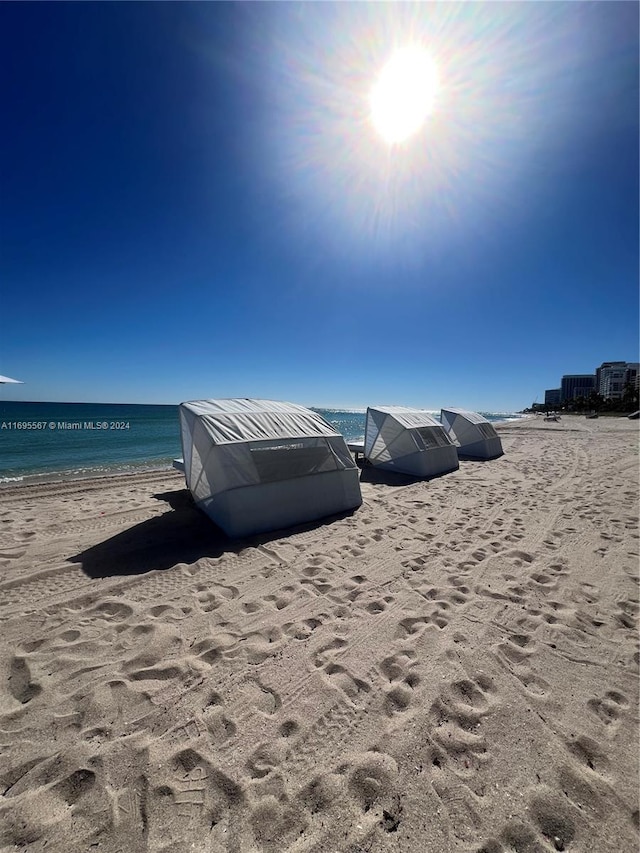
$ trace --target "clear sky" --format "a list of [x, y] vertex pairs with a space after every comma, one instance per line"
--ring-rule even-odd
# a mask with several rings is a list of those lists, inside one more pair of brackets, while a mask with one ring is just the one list
[[[558, 385], [562, 373], [589, 373], [605, 359], [638, 360], [639, 169], [638, 62], [639, 5], [633, 2], [408, 4], [326, 3], [133, 3], [0, 3], [0, 50], [3, 130], [0, 139], [0, 373], [24, 380], [25, 386], [0, 386], [3, 399], [70, 401], [172, 402], [203, 397], [258, 396], [322, 406], [364, 406], [377, 403], [517, 410]], [[405, 142], [391, 144], [377, 132], [371, 114], [371, 91], [387, 59], [408, 44], [426, 52], [437, 70], [438, 88], [425, 123]]]

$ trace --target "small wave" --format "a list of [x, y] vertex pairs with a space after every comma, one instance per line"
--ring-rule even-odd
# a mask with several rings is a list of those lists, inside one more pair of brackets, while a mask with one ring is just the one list
[[138, 464], [116, 463], [111, 465], [68, 468], [60, 470], [36, 471], [27, 473], [23, 476], [13, 477], [0, 477], [0, 485], [21, 482], [28, 484], [42, 484], [74, 480], [80, 480], [159, 471], [172, 471], [172, 465], [167, 460], [150, 460]]
[[508, 422], [517, 421], [531, 417], [527, 414], [511, 413], [487, 413], [486, 417], [494, 422]]
[[366, 414], [366, 408], [332, 408], [312, 407], [308, 407], [313, 411], [317, 412], [321, 414], [326, 413], [334, 415], [337, 414]]

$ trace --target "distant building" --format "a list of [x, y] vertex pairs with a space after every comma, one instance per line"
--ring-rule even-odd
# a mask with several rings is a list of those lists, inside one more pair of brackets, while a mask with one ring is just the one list
[[593, 374], [575, 374], [571, 375], [563, 375], [561, 382], [561, 403], [569, 402], [579, 397], [588, 397], [596, 387], [596, 376]]
[[640, 363], [627, 363], [625, 381], [625, 385], [629, 384], [637, 393], [640, 389]]
[[595, 374], [567, 374], [562, 377], [560, 389], [549, 389], [545, 391], [545, 403], [547, 407], [558, 406], [569, 403], [581, 397], [587, 398], [594, 392], [606, 400], [622, 401], [628, 391], [629, 387], [637, 392], [640, 392], [640, 363], [636, 362], [616, 361], [605, 361], [596, 369]]
[[606, 399], [617, 400], [622, 399], [627, 383], [637, 389], [639, 364], [622, 361], [603, 362], [596, 370], [596, 385], [598, 393]]

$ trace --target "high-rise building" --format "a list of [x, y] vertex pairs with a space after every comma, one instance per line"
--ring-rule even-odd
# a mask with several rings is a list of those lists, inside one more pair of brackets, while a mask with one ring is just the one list
[[625, 379], [625, 387], [628, 383], [637, 393], [640, 389], [640, 363], [627, 363]]
[[575, 374], [571, 375], [563, 375], [561, 382], [561, 403], [569, 402], [578, 397], [588, 397], [596, 386], [596, 378], [594, 374]]
[[636, 362], [616, 361], [605, 361], [596, 369], [595, 374], [567, 374], [562, 377], [560, 389], [549, 389], [545, 391], [545, 405], [549, 407], [569, 403], [580, 397], [588, 398], [594, 391], [606, 400], [630, 402], [627, 396], [630, 388], [636, 391], [640, 391], [640, 363]]
[[596, 369], [596, 388], [598, 393], [605, 399], [619, 400], [623, 397], [626, 384], [629, 383], [634, 384], [638, 373], [638, 364], [624, 361], [604, 361], [600, 367]]

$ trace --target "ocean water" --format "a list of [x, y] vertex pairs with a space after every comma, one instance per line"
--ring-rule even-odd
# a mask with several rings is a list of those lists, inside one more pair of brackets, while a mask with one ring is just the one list
[[[172, 459], [181, 455], [178, 407], [173, 405], [157, 405], [19, 402], [0, 401], [0, 484], [98, 476], [110, 474], [170, 468]], [[364, 438], [365, 410], [317, 409], [319, 413], [351, 442]], [[510, 420], [519, 417], [514, 413], [482, 413], [491, 421]]]

